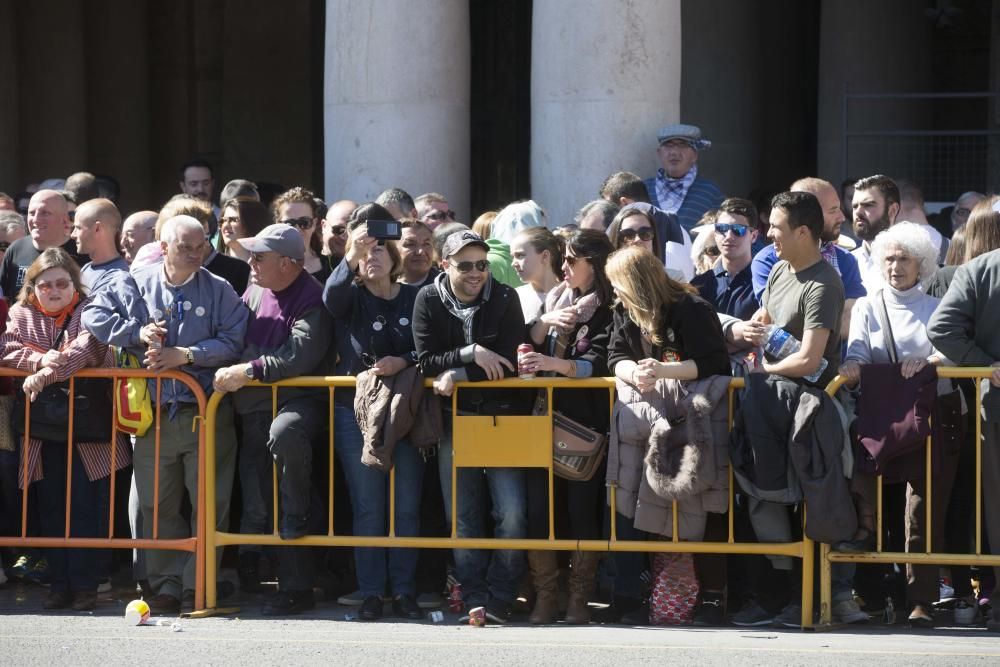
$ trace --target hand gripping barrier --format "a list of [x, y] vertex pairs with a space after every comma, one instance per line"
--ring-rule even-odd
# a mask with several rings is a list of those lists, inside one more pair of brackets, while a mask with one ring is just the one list
[[[876, 548], [874, 552], [854, 553], [844, 553], [833, 551], [827, 543], [820, 546], [820, 624], [826, 626], [832, 623], [832, 563], [910, 563], [914, 564], [1000, 566], [1000, 555], [983, 555], [982, 550], [982, 381], [991, 377], [994, 369], [990, 367], [937, 367], [938, 378], [975, 379], [975, 405], [968, 408], [975, 416], [975, 554], [942, 553], [933, 551], [932, 530], [932, 489], [933, 485], [932, 464], [932, 438], [928, 436], [925, 460], [926, 495], [924, 499], [925, 512], [923, 534], [924, 552], [883, 551], [883, 487], [881, 474], [876, 479]], [[832, 396], [846, 383], [846, 378], [838, 374], [825, 390]]]
[[[154, 441], [155, 445], [154, 498], [160, 497], [160, 428], [161, 408], [159, 404], [161, 385], [165, 379], [184, 383], [197, 399], [199, 415], [191, 427], [199, 430], [199, 463], [198, 486], [200, 498], [206, 498], [205, 415], [207, 400], [199, 384], [188, 374], [178, 371], [153, 372], [145, 369], [87, 368], [74, 373], [69, 382], [69, 417], [67, 446], [67, 458], [65, 528], [63, 537], [28, 537], [28, 482], [23, 485], [21, 491], [21, 531], [19, 537], [0, 536], [0, 546], [20, 548], [125, 548], [174, 550], [193, 553], [196, 561], [195, 609], [204, 608], [205, 592], [205, 565], [204, 551], [205, 503], [197, 503], [197, 528], [195, 536], [173, 539], [159, 539], [159, 502], [154, 504], [151, 539], [114, 538], [115, 512], [116, 447], [111, 445], [110, 495], [107, 537], [74, 537], [70, 535], [72, 474], [70, 474], [73, 458], [74, 400], [75, 380], [81, 378], [103, 378], [109, 380], [127, 378], [148, 378], [157, 380], [153, 397], [155, 402]], [[21, 443], [21, 468], [26, 471], [30, 424], [31, 402], [26, 400], [25, 415], [26, 432]], [[28, 376], [28, 372], [0, 367], [0, 375], [21, 378]], [[120, 436], [112, 414], [111, 443]]]
[[[453, 508], [450, 537], [399, 537], [395, 535], [395, 471], [390, 472], [387, 536], [356, 536], [336, 534], [334, 524], [334, 457], [335, 437], [333, 423], [334, 394], [337, 388], [355, 386], [355, 378], [339, 376], [295, 378], [268, 385], [255, 382], [247, 386], [270, 387], [272, 392], [272, 416], [277, 414], [279, 387], [325, 388], [328, 392], [329, 459], [328, 464], [329, 485], [326, 535], [310, 535], [291, 541], [282, 541], [278, 534], [278, 495], [277, 472], [273, 472], [273, 532], [269, 534], [241, 534], [216, 530], [215, 503], [201, 503], [205, 511], [205, 535], [206, 609], [197, 614], [236, 613], [237, 608], [217, 608], [216, 569], [215, 549], [229, 545], [293, 546], [335, 546], [595, 551], [606, 552], [660, 552], [726, 554], [754, 554], [784, 556], [802, 559], [802, 627], [812, 627], [814, 546], [809, 538], [787, 543], [760, 543], [738, 542], [734, 539], [733, 513], [729, 512], [729, 529], [727, 542], [696, 542], [678, 540], [678, 503], [673, 503], [673, 538], [668, 541], [629, 541], [617, 539], [615, 513], [611, 512], [611, 531], [609, 539], [593, 540], [557, 539], [554, 534], [554, 510], [552, 476], [552, 393], [554, 389], [603, 389], [609, 392], [609, 410], [616, 399], [614, 378], [569, 379], [565, 378], [508, 379], [488, 382], [458, 383], [451, 400], [452, 409], [454, 453], [451, 485], [452, 507], [457, 508], [457, 468], [530, 467], [545, 469], [549, 477], [549, 539], [506, 539], [457, 537], [457, 512]], [[472, 387], [479, 389], [494, 388], [545, 389], [548, 396], [548, 413], [540, 416], [470, 416], [457, 414], [457, 392]], [[215, 428], [217, 409], [224, 394], [215, 393], [209, 398], [206, 416], [206, 456], [201, 458], [205, 463], [207, 497], [215, 497]], [[733, 391], [743, 387], [743, 379], [733, 378], [729, 390], [729, 425], [733, 419]], [[733, 504], [733, 472], [729, 470], [729, 506]], [[616, 488], [610, 485], [610, 507], [616, 507]]]

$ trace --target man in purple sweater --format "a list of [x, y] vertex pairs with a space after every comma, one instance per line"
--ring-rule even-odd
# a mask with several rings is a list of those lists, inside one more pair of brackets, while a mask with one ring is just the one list
[[[272, 463], [277, 465], [280, 502], [279, 534], [284, 541], [307, 535], [323, 518], [317, 494], [313, 493], [311, 479], [313, 452], [312, 433], [322, 431], [326, 416], [324, 390], [290, 387], [279, 391], [277, 413], [272, 417], [271, 389], [246, 387], [253, 380], [270, 383], [297, 376], [326, 375], [329, 343], [333, 337], [333, 323], [322, 301], [322, 286], [303, 268], [304, 242], [296, 229], [286, 224], [271, 224], [254, 237], [239, 240], [250, 254], [251, 283], [243, 297], [250, 311], [241, 363], [218, 369], [213, 382], [216, 391], [235, 392], [234, 404], [243, 424], [239, 471], [244, 503], [240, 533], [270, 533], [272, 522]], [[294, 615], [314, 607], [312, 557], [305, 547], [283, 547], [277, 550], [279, 591], [262, 608], [263, 615]], [[240, 566], [241, 583], [246, 587], [260, 584], [256, 566], [260, 556], [259, 547], [241, 549]]]

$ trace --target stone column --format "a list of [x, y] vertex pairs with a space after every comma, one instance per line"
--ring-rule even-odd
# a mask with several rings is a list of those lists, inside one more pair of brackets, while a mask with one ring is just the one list
[[445, 194], [460, 220], [471, 222], [469, 206], [470, 62], [469, 13], [467, 0], [428, 0], [414, 4], [382, 0], [360, 3], [347, 0], [328, 0], [324, 93], [325, 199], [351, 198], [359, 202], [370, 201], [387, 187], [401, 187], [415, 197], [428, 190]]
[[679, 121], [681, 72], [681, 23], [680, 0], [534, 0], [532, 21], [531, 144], [531, 173], [532, 197], [546, 210], [552, 227], [570, 223], [578, 207], [597, 197], [600, 184], [612, 171], [629, 170], [647, 178], [659, 167], [655, 154], [657, 128]]

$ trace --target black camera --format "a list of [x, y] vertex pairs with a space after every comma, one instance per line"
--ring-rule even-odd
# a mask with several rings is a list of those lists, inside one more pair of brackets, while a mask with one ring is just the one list
[[366, 223], [368, 235], [381, 241], [390, 240], [400, 240], [402, 228], [400, 222], [393, 220], [367, 220]]

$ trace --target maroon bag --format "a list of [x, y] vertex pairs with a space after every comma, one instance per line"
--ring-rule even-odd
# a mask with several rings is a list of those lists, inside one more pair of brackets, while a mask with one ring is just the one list
[[691, 625], [699, 591], [699, 587], [694, 568], [693, 554], [687, 553], [656, 553], [652, 558], [654, 579], [654, 584], [650, 600], [649, 620], [651, 625]]

